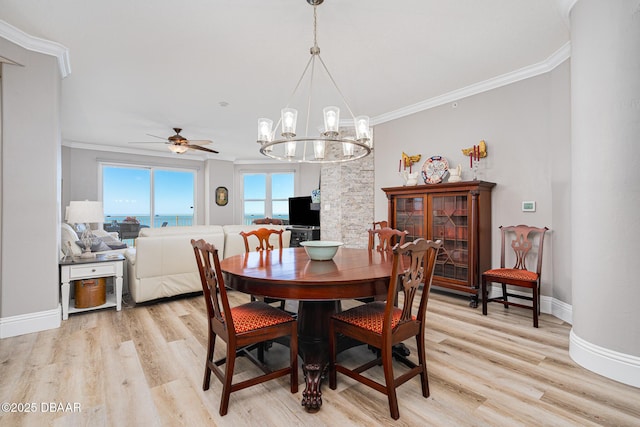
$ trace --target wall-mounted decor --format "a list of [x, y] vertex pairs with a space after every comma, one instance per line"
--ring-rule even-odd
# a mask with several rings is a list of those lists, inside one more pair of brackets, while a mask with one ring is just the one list
[[217, 205], [219, 206], [223, 206], [227, 205], [228, 201], [228, 191], [226, 187], [217, 187], [215, 193], [215, 200]]

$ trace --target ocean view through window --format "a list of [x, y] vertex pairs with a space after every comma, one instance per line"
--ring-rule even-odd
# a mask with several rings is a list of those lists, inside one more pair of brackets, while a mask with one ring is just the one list
[[294, 196], [294, 172], [274, 172], [272, 173], [244, 173], [242, 177], [243, 189], [243, 218], [244, 224], [251, 224], [253, 220], [266, 217], [280, 219], [288, 221], [289, 217], [288, 206], [288, 198]]
[[189, 226], [194, 224], [194, 200], [195, 172], [188, 170], [174, 170], [163, 168], [119, 166], [115, 165], [102, 165], [102, 195], [105, 218], [105, 224], [115, 224], [134, 219], [143, 226], [151, 227], [174, 226]]

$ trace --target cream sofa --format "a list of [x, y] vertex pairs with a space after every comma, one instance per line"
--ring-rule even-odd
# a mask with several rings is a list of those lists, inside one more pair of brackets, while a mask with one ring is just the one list
[[[191, 239], [202, 239], [218, 247], [220, 259], [245, 252], [243, 237], [238, 233], [266, 227], [263, 225], [212, 225], [204, 226], [149, 228], [141, 229], [134, 248], [129, 248], [125, 253], [128, 265], [128, 289], [135, 303], [200, 291], [202, 290], [193, 250], [190, 243]], [[289, 247], [291, 231], [286, 230], [283, 234], [283, 247]], [[276, 236], [272, 236], [271, 243], [277, 247], [278, 243]], [[268, 228], [284, 229], [284, 226], [269, 225]]]

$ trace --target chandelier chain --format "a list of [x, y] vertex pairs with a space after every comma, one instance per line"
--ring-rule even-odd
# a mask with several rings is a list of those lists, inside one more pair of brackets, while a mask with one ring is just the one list
[[314, 13], [314, 17], [313, 36], [314, 46], [315, 50], [319, 52], [319, 50], [317, 42], [317, 6], [313, 5]]
[[[275, 159], [308, 163], [340, 163], [359, 159], [370, 154], [372, 149], [371, 138], [369, 134], [369, 117], [363, 116], [356, 118], [344, 95], [321, 57], [318, 39], [317, 5], [321, 4], [324, 0], [306, 0], [313, 8], [313, 44], [309, 51], [311, 55], [290, 96], [274, 129], [272, 120], [260, 118], [258, 122], [258, 141], [261, 145], [260, 152], [264, 155]], [[318, 137], [309, 137], [309, 128], [311, 124], [311, 113], [314, 95], [314, 82], [316, 75], [315, 65], [321, 66], [352, 118], [355, 128], [355, 137], [344, 134], [340, 128], [339, 115], [339, 108], [335, 106], [326, 107], [323, 111], [325, 122], [325, 131]], [[296, 136], [295, 124], [298, 111], [289, 107], [309, 71], [306, 116], [304, 122], [304, 136]], [[282, 139], [275, 139], [275, 131], [282, 122]], [[317, 58], [321, 64], [316, 64]]]

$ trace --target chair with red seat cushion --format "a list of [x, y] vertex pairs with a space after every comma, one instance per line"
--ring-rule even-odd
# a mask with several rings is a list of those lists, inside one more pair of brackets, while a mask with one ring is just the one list
[[[331, 317], [329, 335], [329, 352], [330, 356], [329, 377], [331, 390], [337, 387], [337, 372], [344, 374], [388, 396], [391, 418], [399, 419], [399, 413], [396, 388], [415, 376], [420, 375], [423, 396], [428, 398], [429, 392], [424, 339], [426, 309], [438, 250], [442, 246], [440, 241], [434, 242], [420, 238], [393, 249], [393, 262], [386, 302], [377, 301], [357, 306], [351, 309], [335, 314]], [[379, 350], [377, 358], [356, 368], [350, 368], [336, 362], [336, 356], [338, 335], [347, 336]], [[418, 355], [418, 364], [393, 352], [393, 346], [415, 336]], [[382, 363], [386, 383], [382, 384], [369, 377], [362, 375], [365, 371]], [[394, 358], [406, 365], [410, 369], [396, 377], [394, 376], [393, 363]], [[394, 301], [398, 288], [404, 293], [403, 308], [395, 307]], [[414, 307], [414, 299], [421, 294], [418, 305]], [[405, 270], [403, 266], [410, 266]]]
[[[283, 249], [283, 240], [282, 236], [284, 231], [283, 229], [279, 229], [259, 228], [259, 229], [246, 232], [242, 231], [239, 234], [243, 237], [246, 252], [251, 252], [251, 245], [249, 242], [251, 236], [255, 237], [251, 239], [254, 243], [256, 238], [258, 246], [255, 247], [255, 251], [269, 251], [273, 250], [275, 246], [270, 242], [272, 234], [278, 236], [278, 249]], [[286, 301], [282, 299], [271, 298], [260, 296], [252, 296], [252, 301], [258, 300], [270, 303], [278, 303], [281, 309], [285, 308]]]
[[[298, 392], [297, 337], [297, 322], [295, 318], [283, 311], [260, 301], [255, 301], [234, 307], [230, 306], [220, 267], [217, 248], [203, 240], [191, 240], [200, 276], [208, 314], [208, 346], [203, 385], [203, 390], [209, 390], [211, 373], [213, 372], [223, 384], [219, 413], [223, 417], [227, 412], [231, 393], [279, 377], [290, 375], [291, 394]], [[275, 371], [254, 357], [250, 352], [254, 345], [284, 337], [290, 337], [290, 365]], [[236, 357], [244, 356], [262, 370], [263, 374], [234, 384], [232, 381]], [[226, 342], [226, 356], [218, 360], [213, 359], [215, 344], [217, 337]], [[225, 364], [224, 371], [218, 367]]]
[[[537, 328], [540, 309], [540, 283], [544, 238], [547, 227], [541, 228], [522, 225], [517, 226], [501, 226], [501, 255], [500, 268], [493, 269], [486, 271], [482, 274], [482, 283], [481, 287], [483, 315], [487, 315], [487, 303], [492, 302], [502, 303], [506, 309], [511, 305], [533, 310], [533, 325]], [[515, 255], [515, 264], [513, 268], [506, 268], [505, 264], [507, 241], [508, 236], [513, 238], [510, 243]], [[489, 298], [488, 285], [493, 282], [502, 284], [502, 296]], [[507, 285], [522, 287], [532, 289], [532, 296], [508, 293]], [[532, 249], [537, 246], [537, 255], [530, 254], [536, 257], [535, 263], [536, 267], [535, 271], [528, 270], [526, 266], [527, 257]], [[533, 301], [531, 306], [508, 300], [509, 297]]]

